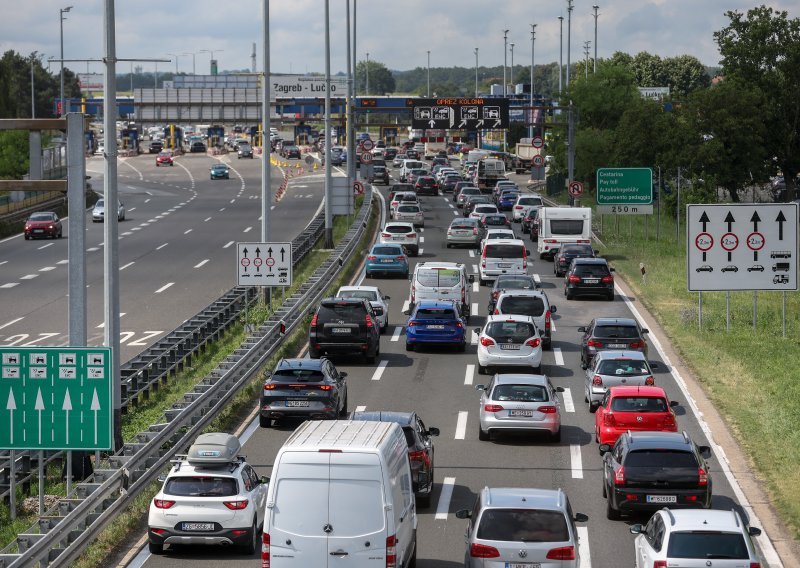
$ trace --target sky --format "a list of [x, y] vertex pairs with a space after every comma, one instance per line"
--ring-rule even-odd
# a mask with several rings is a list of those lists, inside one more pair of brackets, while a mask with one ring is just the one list
[[[397, 71], [427, 66], [428, 50], [431, 67], [475, 67], [474, 47], [478, 48], [479, 65], [496, 66], [503, 65], [504, 30], [508, 30], [507, 62], [510, 66], [512, 42], [515, 65], [531, 65], [531, 24], [536, 24], [535, 63], [557, 62], [559, 57], [559, 16], [563, 16], [563, 62], [567, 64], [567, 0], [399, 0], [350, 0], [357, 5], [357, 52], [359, 62], [367, 57]], [[254, 41], [257, 45], [257, 69], [262, 70], [262, 0], [115, 0], [117, 58], [170, 59], [158, 64], [159, 71], [175, 71], [175, 53], [179, 72], [208, 74], [210, 54], [199, 50], [213, 50], [220, 70], [250, 69]], [[593, 4], [598, 3], [598, 57], [605, 58], [617, 51], [633, 54], [644, 51], [664, 57], [689, 54], [708, 65], [718, 65], [719, 55], [712, 33], [727, 25], [726, 10], [745, 11], [762, 3], [787, 12], [792, 19], [800, 16], [797, 0], [574, 0], [571, 21], [571, 61], [583, 58], [585, 40], [591, 41], [590, 51], [594, 53], [594, 27]], [[64, 58], [99, 59], [104, 56], [103, 0], [0, 0], [3, 16], [0, 20], [0, 51], [14, 50], [26, 55], [37, 50], [45, 59], [59, 55], [59, 9], [73, 5], [64, 22]], [[325, 72], [325, 0], [270, 0], [270, 59], [273, 73]], [[346, 0], [326, 0], [330, 2], [331, 73], [346, 71]], [[102, 72], [102, 63], [66, 63], [77, 72]], [[120, 62], [117, 73], [129, 72], [131, 63]], [[143, 71], [153, 72], [156, 63], [142, 62]]]

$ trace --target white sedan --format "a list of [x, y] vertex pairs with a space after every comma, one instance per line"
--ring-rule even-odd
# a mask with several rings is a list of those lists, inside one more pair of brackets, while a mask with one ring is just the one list
[[409, 255], [418, 256], [419, 252], [419, 236], [413, 224], [408, 222], [389, 222], [384, 226], [379, 238], [381, 244], [399, 244], [408, 250]]
[[495, 205], [489, 204], [484, 204], [482, 203], [475, 206], [474, 210], [470, 213], [469, 217], [479, 219], [479, 220], [485, 215], [492, 214], [496, 214], [500, 213], [498, 209]]
[[337, 298], [356, 298], [368, 300], [373, 308], [381, 332], [385, 332], [388, 326], [389, 308], [388, 304], [389, 296], [384, 296], [378, 287], [372, 286], [341, 286], [336, 295]]
[[479, 334], [477, 354], [479, 363], [478, 370], [479, 374], [486, 374], [489, 367], [531, 367], [535, 373], [541, 373], [542, 353], [542, 341], [538, 330], [533, 319], [529, 316], [513, 315], [490, 315], [483, 329], [478, 328], [474, 331]]

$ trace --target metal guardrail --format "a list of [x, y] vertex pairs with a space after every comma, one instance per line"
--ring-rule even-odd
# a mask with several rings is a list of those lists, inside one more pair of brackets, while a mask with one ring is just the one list
[[[258, 331], [249, 336], [235, 352], [221, 363], [177, 404], [165, 412], [163, 421], [138, 434], [135, 441], [126, 444], [120, 452], [110, 458], [107, 469], [97, 469], [91, 479], [76, 486], [76, 498], [61, 499], [28, 533], [19, 534], [16, 541], [0, 552], [0, 567], [63, 566], [76, 559], [96, 536], [115, 516], [124, 511], [141, 491], [157, 478], [174, 453], [188, 447], [195, 438], [233, 398], [236, 394], [256, 376], [266, 362], [281, 346], [283, 339], [304, 321], [307, 308], [319, 301], [328, 286], [342, 266], [358, 253], [356, 247], [366, 230], [373, 194], [371, 188], [365, 195], [364, 205], [342, 241], [330, 254], [328, 258], [297, 291], [285, 300], [283, 304]], [[281, 324], [285, 325], [286, 336], [280, 334]]]

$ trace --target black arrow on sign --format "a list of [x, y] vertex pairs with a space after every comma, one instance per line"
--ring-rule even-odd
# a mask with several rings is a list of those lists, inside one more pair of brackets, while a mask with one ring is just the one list
[[783, 223], [787, 221], [784, 215], [782, 210], [781, 210], [778, 215], [776, 219], [779, 225], [779, 240], [783, 240]]
[[248, 256], [248, 249], [245, 247], [242, 252], [243, 252], [244, 258], [247, 258]]
[[753, 224], [753, 228], [754, 232], [758, 232], [758, 224], [761, 220], [759, 216], [757, 211], [754, 211], [754, 212], [750, 220]]
[[734, 217], [733, 217], [731, 212], [729, 211], [727, 215], [724, 220], [727, 224], [728, 225], [727, 229], [728, 233], [732, 231], [732, 225], [735, 221]]
[[272, 256], [273, 251], [271, 247], [267, 250], [269, 257], [273, 257]]
[[282, 246], [280, 253], [281, 253], [281, 261], [283, 264], [284, 260], [285, 250]]
[[[260, 252], [261, 252], [259, 247], [255, 248], [256, 258], [259, 258], [260, 256]], [[260, 266], [256, 264], [256, 271], [259, 272], [260, 272]]]
[[702, 231], [706, 233], [706, 229], [707, 223], [711, 221], [710, 220], [707, 215], [707, 214], [704, 210], [699, 220], [702, 224]]

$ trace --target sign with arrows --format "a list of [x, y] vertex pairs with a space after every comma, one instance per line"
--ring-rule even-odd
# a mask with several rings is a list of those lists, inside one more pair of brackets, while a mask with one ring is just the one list
[[287, 287], [292, 285], [292, 246], [290, 242], [271, 243], [237, 243], [237, 286], [280, 286]]
[[107, 450], [112, 448], [113, 428], [111, 349], [106, 347], [1, 347], [0, 352], [0, 449], [29, 450]]
[[780, 290], [798, 290], [797, 266], [798, 244], [798, 204], [743, 204], [687, 205], [687, 281], [689, 291]]
[[412, 129], [457, 129], [474, 130], [481, 129], [496, 130], [507, 129], [509, 122], [509, 103], [507, 98], [440, 98], [438, 99], [413, 99]]

